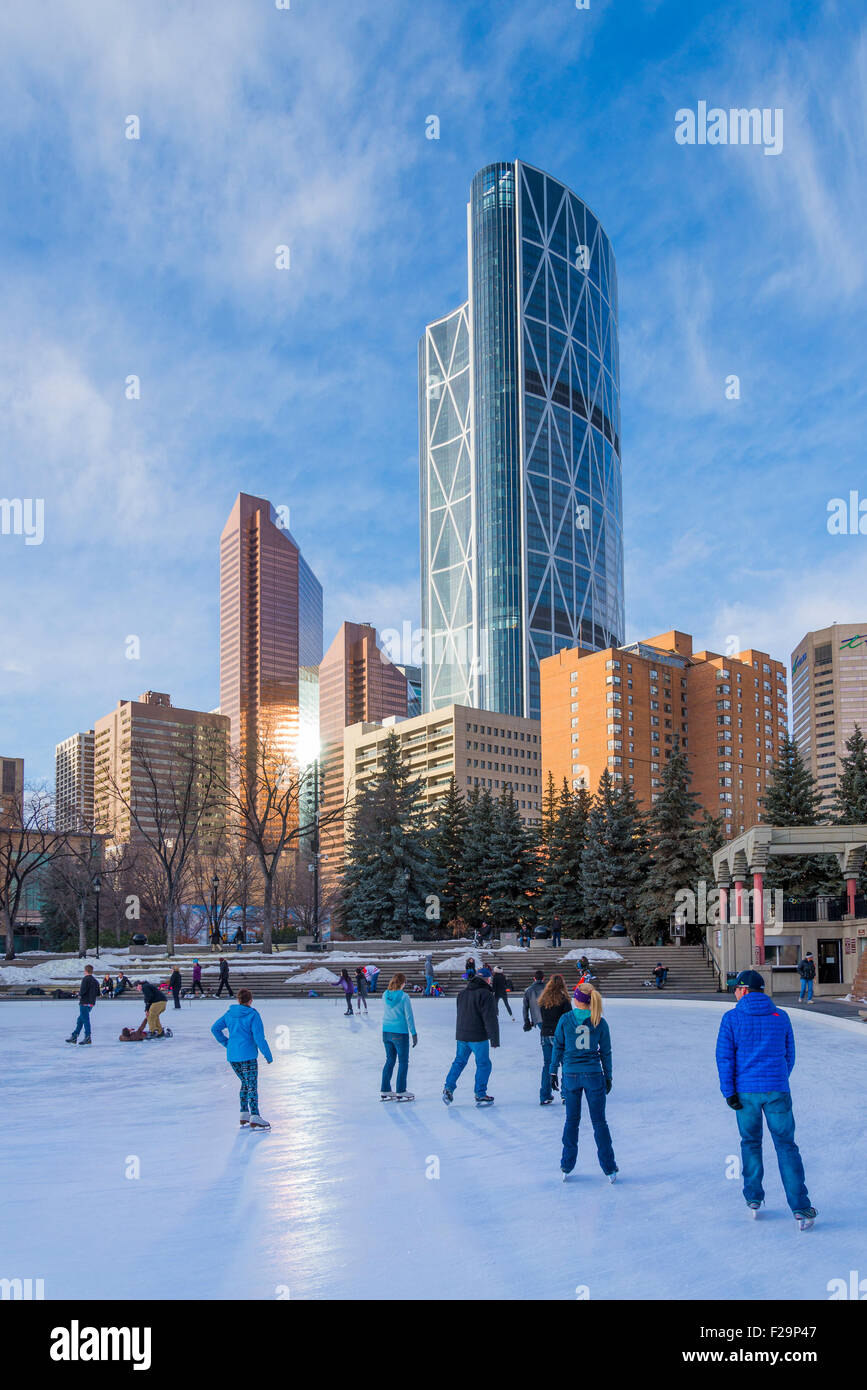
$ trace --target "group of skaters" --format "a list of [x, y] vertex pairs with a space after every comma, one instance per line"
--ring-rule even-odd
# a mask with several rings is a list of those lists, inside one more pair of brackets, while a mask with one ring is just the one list
[[[802, 1231], [812, 1227], [817, 1214], [809, 1199], [802, 1159], [794, 1137], [795, 1126], [789, 1080], [796, 1058], [790, 1017], [765, 994], [763, 975], [751, 969], [740, 972], [735, 981], [735, 1006], [721, 1018], [715, 1051], [720, 1091], [736, 1117], [741, 1142], [743, 1193], [750, 1214], [756, 1218], [764, 1202], [762, 1141], [764, 1123], [771, 1133], [787, 1202]], [[523, 1023], [525, 1032], [538, 1031], [541, 1055], [539, 1106], [549, 1106], [559, 1091], [565, 1111], [559, 1167], [565, 1182], [576, 1167], [582, 1103], [586, 1099], [600, 1168], [611, 1184], [619, 1174], [605, 1108], [613, 1083], [612, 1039], [586, 956], [581, 958], [579, 981], [570, 994], [563, 975], [555, 972], [547, 981], [540, 969], [523, 995]], [[454, 1101], [459, 1079], [472, 1058], [474, 1065], [474, 1097], [477, 1108], [487, 1108], [495, 1102], [487, 1087], [492, 1071], [491, 1050], [499, 1048], [499, 998], [495, 988], [496, 971], [467, 958], [464, 987], [456, 998], [456, 1053], [443, 1083], [442, 1100], [449, 1107]], [[228, 1061], [240, 1081], [240, 1124], [255, 1129], [271, 1128], [258, 1112], [258, 1056], [273, 1060], [250, 989], [240, 989], [237, 1000], [210, 1030], [226, 1049]], [[385, 1053], [380, 1092], [380, 1101], [404, 1103], [416, 1099], [407, 1088], [410, 1045], [417, 1046], [418, 1036], [405, 974], [396, 972], [385, 991], [382, 1036]], [[144, 980], [145, 1022], [136, 1030], [123, 1029], [121, 1040], [168, 1034], [160, 1021], [168, 1000], [160, 989]], [[101, 989], [89, 963], [80, 986], [78, 1022], [67, 1042], [91, 1043], [90, 1015]], [[370, 982], [365, 967], [358, 970], [355, 987], [345, 968], [341, 975], [349, 1013], [355, 988], [365, 1008]], [[396, 1067], [396, 1090], [391, 1089]]]

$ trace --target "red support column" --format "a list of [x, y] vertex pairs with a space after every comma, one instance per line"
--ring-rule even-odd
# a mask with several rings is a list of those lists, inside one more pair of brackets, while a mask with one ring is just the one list
[[729, 906], [728, 899], [729, 891], [727, 887], [720, 887], [720, 922], [722, 926], [727, 923], [729, 919]]
[[855, 901], [857, 881], [853, 876], [846, 879], [847, 887], [847, 911], [849, 916], [855, 917]]
[[765, 961], [764, 916], [763, 891], [763, 873], [753, 872], [753, 914], [755, 941], [755, 964], [762, 965]]

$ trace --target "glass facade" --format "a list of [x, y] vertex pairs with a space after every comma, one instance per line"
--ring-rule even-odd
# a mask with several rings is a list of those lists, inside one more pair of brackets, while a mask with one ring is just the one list
[[[453, 699], [505, 713], [539, 717], [539, 660], [569, 646], [597, 649], [620, 645], [624, 636], [622, 519], [616, 269], [610, 243], [594, 215], [565, 185], [518, 161], [488, 166], [473, 178], [468, 216], [470, 280], [469, 303], [426, 331], [420, 358], [423, 623], [426, 629], [425, 708], [437, 708]], [[431, 345], [444, 326], [465, 317], [470, 363], [462, 433], [435, 438], [430, 398], [448, 390], [448, 377]], [[431, 545], [438, 511], [451, 513], [451, 553], [462, 555], [461, 604], [451, 609], [434, 598], [444, 572]], [[445, 444], [460, 453], [463, 467], [460, 510], [451, 507], [438, 464]], [[458, 626], [466, 623], [469, 605], [471, 632], [459, 644], [476, 657], [467, 670], [453, 666]]]

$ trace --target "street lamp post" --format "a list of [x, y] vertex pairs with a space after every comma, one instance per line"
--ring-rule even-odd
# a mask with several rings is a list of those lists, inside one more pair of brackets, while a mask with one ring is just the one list
[[218, 909], [218, 899], [219, 877], [215, 872], [212, 879], [212, 902], [213, 924], [213, 936], [219, 935]]
[[314, 945], [318, 946], [320, 942], [319, 909], [319, 855], [320, 851], [319, 828], [319, 762], [318, 757], [313, 760], [314, 790], [313, 853], [313, 933]]
[[406, 928], [406, 933], [410, 934], [411, 930], [410, 923], [409, 898], [410, 898], [410, 883], [411, 875], [410, 871], [407, 867], [404, 871], [405, 893], [405, 906]]
[[98, 873], [94, 877], [93, 885], [95, 897], [95, 934], [96, 938], [95, 947], [95, 953], [98, 960], [99, 956], [100, 907], [101, 878]]

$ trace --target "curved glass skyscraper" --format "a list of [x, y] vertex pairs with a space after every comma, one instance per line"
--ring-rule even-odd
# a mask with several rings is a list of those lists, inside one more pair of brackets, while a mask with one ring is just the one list
[[593, 213], [564, 184], [519, 161], [489, 165], [474, 177], [468, 209], [468, 301], [427, 328], [419, 347], [422, 617], [425, 633], [424, 700], [426, 710], [455, 702], [515, 715], [539, 716], [539, 660], [565, 647], [605, 648], [624, 640], [619, 383], [616, 270], [610, 241]]

